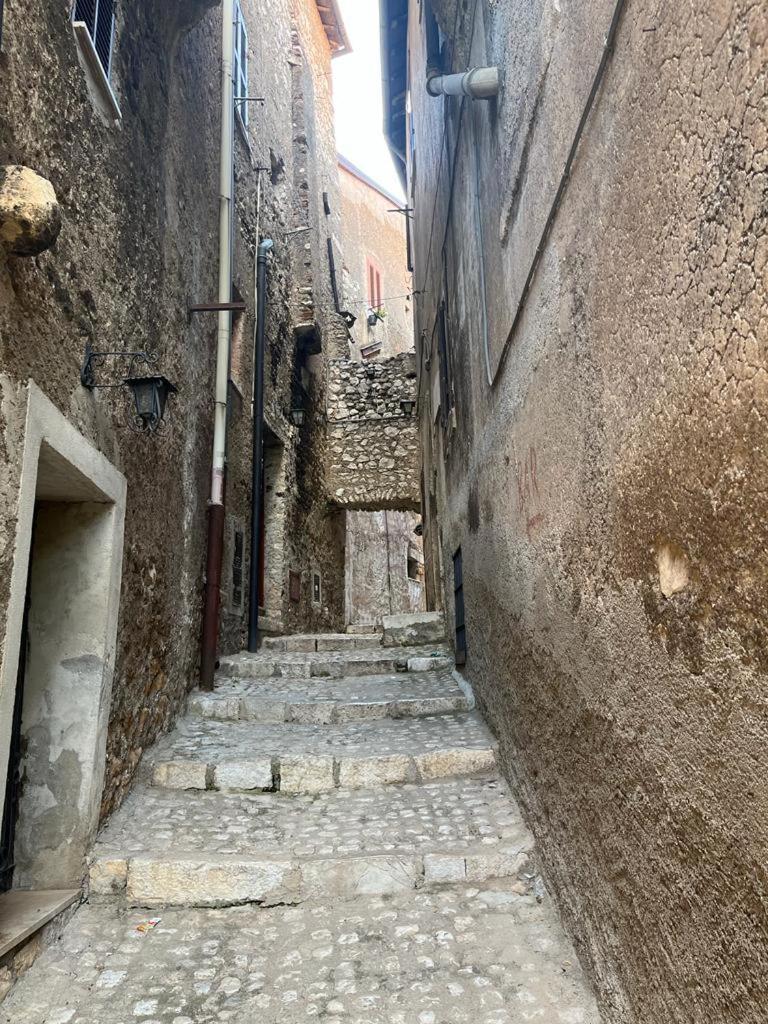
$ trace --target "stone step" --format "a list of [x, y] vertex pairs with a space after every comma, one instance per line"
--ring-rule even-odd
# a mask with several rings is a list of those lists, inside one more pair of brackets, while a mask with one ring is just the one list
[[244, 902], [287, 903], [328, 896], [386, 895], [448, 883], [485, 881], [491, 878], [515, 877], [528, 865], [534, 842], [503, 782], [491, 776], [377, 790], [334, 791], [313, 796], [194, 794], [141, 788], [133, 792], [99, 837], [90, 864], [91, 895], [124, 897], [130, 905], [150, 906], [219, 906]]
[[363, 650], [317, 652], [279, 651], [264, 650], [254, 654], [246, 652], [220, 658], [219, 676], [230, 678], [263, 678], [282, 677], [303, 679], [308, 677], [339, 678], [351, 676], [378, 675], [409, 671], [438, 671], [453, 668], [454, 660], [447, 646], [438, 644], [418, 647], [382, 647]]
[[337, 787], [352, 788], [385, 785], [469, 775], [495, 768], [495, 741], [478, 715], [472, 712], [409, 719], [350, 722], [335, 725], [267, 724], [234, 721], [226, 722], [190, 715], [181, 720], [174, 731], [157, 744], [142, 769], [153, 785], [171, 789], [260, 790], [271, 789], [294, 793], [323, 792]]
[[261, 652], [284, 652], [299, 653], [332, 652], [375, 649], [382, 647], [382, 634], [377, 632], [362, 634], [302, 634], [265, 637], [261, 645]]
[[376, 675], [330, 679], [314, 678], [299, 680], [276, 677], [265, 679], [220, 678], [213, 693], [195, 692], [190, 699], [189, 713], [220, 720], [272, 723], [329, 724], [360, 720], [417, 717], [471, 710], [472, 705], [449, 673], [427, 672], [389, 675]]
[[445, 643], [446, 636], [444, 619], [441, 612], [422, 612], [383, 616], [383, 645], [417, 645]]

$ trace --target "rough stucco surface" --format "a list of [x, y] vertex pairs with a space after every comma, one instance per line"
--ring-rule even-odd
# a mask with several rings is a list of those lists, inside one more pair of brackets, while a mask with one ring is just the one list
[[413, 353], [404, 353], [386, 360], [363, 363], [340, 360], [332, 361], [328, 395], [329, 448], [327, 477], [329, 494], [335, 503], [348, 508], [373, 511], [385, 509], [418, 510], [420, 503], [418, 485], [419, 443], [417, 422], [414, 417], [404, 415], [400, 402], [404, 400], [416, 401], [416, 383]]
[[[755, 1023], [764, 1021], [768, 987], [766, 724], [766, 475], [768, 227], [768, 21], [764, 7], [749, 0], [626, 5], [616, 46], [553, 232], [515, 335], [491, 293], [492, 350], [502, 361], [493, 387], [486, 380], [477, 273], [479, 255], [471, 139], [476, 131], [481, 154], [507, 153], [519, 219], [508, 219], [509, 266], [530, 266], [530, 231], [536, 241], [548, 209], [551, 178], [573, 136], [572, 96], [584, 102], [614, 4], [532, 1], [511, 7], [480, 0], [473, 56], [502, 64], [506, 83], [498, 104], [464, 114], [446, 256], [448, 317], [457, 428], [433, 426], [437, 348], [421, 352], [422, 435], [427, 452], [424, 485], [442, 515], [439, 530], [430, 505], [426, 544], [441, 548], [445, 605], [452, 616], [452, 554], [462, 546], [469, 651], [466, 671], [501, 743], [502, 758], [540, 842], [549, 879], [596, 984], [607, 1020], [634, 1024]], [[447, 158], [438, 184], [443, 104], [423, 95], [424, 49], [415, 3], [410, 17], [417, 151], [415, 183], [417, 280], [427, 280], [415, 327], [433, 336], [442, 262], [427, 241], [435, 194], [439, 240], [447, 211]], [[487, 247], [502, 246], [498, 207], [482, 207]], [[447, 112], [449, 156], [459, 130], [459, 107]], [[450, 31], [454, 5], [435, 4]], [[470, 10], [460, 16], [460, 37], [467, 40]], [[505, 272], [503, 282], [513, 294], [519, 278]]]
[[[128, 493], [120, 616], [102, 812], [107, 815], [130, 788], [143, 752], [172, 724], [197, 676], [213, 400], [216, 317], [206, 314], [188, 318], [187, 307], [216, 299], [220, 90], [220, 12], [213, 2], [118, 5], [112, 82], [123, 116], [119, 125], [106, 123], [90, 95], [64, 2], [5, 3], [0, 76], [0, 165], [28, 166], [51, 182], [60, 205], [62, 228], [55, 246], [31, 260], [0, 255], [0, 621], [5, 621], [15, 536], [15, 499], [24, 438], [25, 386], [30, 377], [81, 433], [127, 477]], [[242, 648], [247, 608], [233, 609], [229, 598], [234, 524], [249, 534], [254, 250], [256, 239], [256, 166], [264, 166], [260, 233], [276, 239], [268, 289], [266, 415], [272, 437], [285, 448], [283, 530], [273, 522], [271, 551], [282, 552], [281, 575], [270, 579], [278, 614], [301, 629], [342, 626], [344, 575], [343, 531], [332, 528], [340, 513], [328, 507], [324, 488], [325, 428], [316, 418], [300, 435], [288, 418], [298, 355], [293, 327], [299, 318], [292, 283], [299, 258], [314, 280], [314, 314], [326, 346], [310, 388], [314, 408], [322, 409], [335, 322], [322, 216], [322, 190], [330, 190], [338, 218], [336, 154], [332, 131], [329, 52], [316, 4], [307, 0], [242, 0], [249, 34], [251, 85], [269, 101], [252, 111], [249, 141], [236, 129], [235, 290], [248, 306], [233, 359], [221, 648], [225, 654]], [[145, 349], [157, 355], [159, 369], [180, 387], [164, 433], [153, 440], [126, 430], [128, 395], [121, 390], [89, 393], [78, 382], [85, 341], [100, 350]], [[304, 211], [312, 229], [300, 244], [285, 234], [296, 225], [294, 181], [303, 174], [307, 181]], [[330, 583], [321, 609], [310, 606], [310, 571], [319, 564]], [[288, 569], [302, 578], [302, 601], [289, 608]], [[122, 364], [101, 367], [102, 380], [121, 377]], [[309, 159], [297, 146], [297, 137], [308, 139]], [[306, 110], [306, 125], [296, 123], [297, 106]]]

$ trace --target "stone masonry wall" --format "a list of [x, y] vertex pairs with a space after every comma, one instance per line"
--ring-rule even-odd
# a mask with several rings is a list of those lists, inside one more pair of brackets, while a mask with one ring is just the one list
[[[598, 987], [606, 1023], [615, 1024], [761, 1024], [768, 1004], [768, 781], [764, 770], [768, 713], [768, 631], [764, 611], [768, 572], [768, 24], [765, 6], [749, 0], [692, 0], [686, 4], [626, 3], [609, 63], [536, 275], [517, 321], [513, 319], [616, 8], [614, 0], [435, 3], [455, 70], [492, 63], [503, 71], [502, 95], [490, 104], [428, 97], [422, 4], [411, 3], [409, 45], [418, 167], [412, 204], [416, 212], [417, 336], [426, 331], [420, 396], [425, 458], [424, 491], [434, 496], [424, 546], [442, 557], [445, 609], [453, 616], [452, 557], [461, 547], [468, 647], [466, 672], [499, 738], [504, 765], [537, 836], [548, 879]], [[435, 328], [440, 301], [446, 301], [455, 418], [437, 418], [439, 361]], [[484, 332], [480, 261], [487, 270], [488, 332]], [[480, 224], [475, 198], [482, 182]]]
[[419, 443], [416, 417], [404, 415], [400, 405], [401, 400], [416, 401], [415, 359], [413, 353], [405, 353], [386, 360], [364, 363], [336, 360], [332, 361], [328, 395], [328, 423], [329, 445], [327, 486], [331, 501], [346, 508], [371, 511], [387, 509], [418, 510], [420, 506], [419, 483]]
[[[33, 379], [52, 402], [128, 479], [128, 498], [121, 600], [103, 806], [106, 816], [130, 789], [143, 753], [173, 722], [197, 680], [211, 448], [216, 315], [188, 316], [188, 305], [216, 300], [221, 12], [215, 2], [117, 4], [112, 84], [123, 114], [119, 124], [108, 123], [93, 101], [78, 56], [66, 2], [6, 0], [0, 66], [0, 165], [27, 165], [51, 181], [61, 204], [63, 227], [55, 247], [32, 259], [0, 256], [0, 622], [4, 624], [15, 537], [15, 507], [24, 437], [27, 380]], [[310, 168], [322, 164], [323, 174], [311, 179], [306, 206], [314, 227], [308, 255], [321, 327], [331, 337], [332, 301], [325, 242], [318, 225], [324, 187], [333, 191], [337, 171], [330, 92], [330, 56], [315, 0], [242, 0], [249, 36], [251, 91], [267, 101], [250, 107], [250, 129], [236, 128], [234, 284], [247, 309], [235, 333], [230, 404], [221, 648], [226, 653], [242, 648], [248, 604], [233, 609], [230, 599], [234, 529], [245, 532], [244, 581], [247, 590], [250, 522], [251, 412], [257, 167], [263, 166], [260, 234], [276, 240], [269, 268], [265, 413], [273, 438], [284, 447], [284, 500], [272, 502], [284, 521], [269, 530], [270, 552], [283, 553], [282, 571], [266, 574], [282, 620], [299, 629], [336, 626], [343, 616], [344, 568], [343, 534], [328, 528], [329, 508], [323, 484], [326, 432], [320, 417], [298, 432], [289, 419], [296, 360], [292, 282], [299, 244], [288, 232], [295, 226], [292, 73], [296, 46], [310, 56], [311, 74], [299, 83], [320, 97], [307, 111]], [[101, 350], [145, 349], [158, 355], [158, 368], [180, 387], [163, 434], [147, 439], [125, 429], [127, 396], [122, 390], [89, 392], [80, 386], [79, 371], [86, 340]], [[330, 582], [325, 610], [310, 606], [311, 569], [319, 563]], [[302, 578], [302, 601], [289, 604], [288, 570]], [[314, 406], [324, 408], [325, 372], [314, 387]], [[103, 367], [104, 378], [120, 376], [120, 363]]]

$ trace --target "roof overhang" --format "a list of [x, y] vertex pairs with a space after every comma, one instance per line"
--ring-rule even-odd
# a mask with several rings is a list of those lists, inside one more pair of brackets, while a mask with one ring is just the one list
[[381, 0], [381, 43], [384, 117], [384, 133], [391, 151], [396, 158], [395, 162], [404, 187], [406, 187], [406, 102], [408, 82], [408, 0]]
[[337, 0], [316, 0], [316, 5], [330, 46], [332, 57], [339, 56], [351, 52], [351, 46]]

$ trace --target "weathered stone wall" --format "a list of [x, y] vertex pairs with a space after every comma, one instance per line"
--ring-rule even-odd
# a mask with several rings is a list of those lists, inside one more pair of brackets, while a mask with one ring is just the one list
[[329, 444], [327, 479], [328, 494], [335, 504], [347, 508], [372, 511], [385, 509], [418, 510], [420, 506], [419, 485], [419, 442], [416, 415], [405, 415], [400, 404], [403, 399], [415, 402], [416, 388], [415, 361], [413, 353], [405, 353], [385, 360], [362, 363], [335, 359], [331, 364], [327, 411]]
[[[453, 69], [499, 63], [504, 77], [500, 99], [488, 104], [432, 99], [425, 92], [425, 46], [417, 3], [411, 5], [410, 49], [416, 138], [416, 281], [425, 283], [415, 327], [429, 339], [419, 356], [428, 520], [426, 546], [452, 614], [452, 555], [462, 546], [469, 651], [466, 672], [501, 741], [502, 758], [539, 840], [547, 876], [596, 981], [607, 1022], [759, 1024], [768, 998], [766, 857], [768, 853], [768, 792], [763, 765], [768, 715], [763, 597], [768, 579], [765, 420], [768, 414], [766, 198], [768, 21], [764, 7], [745, 0], [698, 0], [686, 5], [626, 4], [611, 59], [537, 274], [516, 322], [517, 306], [601, 52], [615, 3], [534, 0], [512, 5], [479, 1], [470, 55], [472, 4], [461, 6], [454, 40], [455, 3], [435, 3], [453, 47]], [[446, 298], [456, 426], [441, 426], [435, 322], [440, 298]], [[484, 257], [488, 286], [488, 359], [478, 267]], [[441, 256], [456, 141], [458, 150], [444, 262]], [[483, 247], [477, 226], [478, 151]], [[449, 150], [438, 178], [443, 139]]]
[[[413, 349], [412, 281], [407, 262], [406, 224], [404, 215], [389, 211], [403, 205], [402, 201], [382, 193], [340, 162], [340, 178], [342, 213], [342, 306], [358, 318], [350, 331], [350, 358], [360, 359], [364, 350], [375, 345], [381, 346], [375, 358], [386, 358]], [[371, 326], [367, 322], [368, 302], [367, 262], [370, 258], [380, 270], [384, 319]]]
[[[5, 621], [15, 533], [15, 504], [23, 443], [27, 380], [33, 379], [76, 428], [124, 474], [128, 482], [124, 564], [103, 812], [111, 811], [130, 787], [143, 752], [169, 727], [196, 681], [212, 433], [216, 317], [210, 313], [188, 318], [189, 304], [215, 301], [217, 290], [218, 166], [220, 102], [220, 12], [214, 2], [118, 5], [112, 82], [123, 116], [118, 125], [107, 122], [92, 100], [70, 26], [68, 3], [5, 3], [3, 52], [0, 56], [0, 165], [28, 165], [50, 180], [61, 204], [62, 230], [55, 247], [32, 259], [0, 256], [0, 354], [2, 487], [0, 491], [0, 621]], [[235, 288], [247, 305], [233, 372], [227, 482], [227, 538], [223, 583], [230, 581], [233, 526], [244, 528], [246, 591], [250, 532], [251, 402], [257, 166], [263, 166], [260, 235], [275, 238], [268, 290], [266, 419], [285, 451], [284, 562], [279, 580], [267, 573], [282, 622], [305, 628], [339, 625], [343, 615], [344, 541], [328, 527], [329, 510], [323, 485], [326, 424], [312, 419], [300, 435], [289, 419], [296, 363], [295, 306], [291, 283], [298, 249], [316, 277], [315, 298], [322, 332], [331, 338], [333, 313], [325, 243], [319, 228], [322, 182], [310, 180], [306, 205], [315, 226], [309, 238], [294, 235], [295, 126], [292, 84], [297, 49], [311, 53], [311, 74], [300, 86], [319, 93], [307, 116], [309, 166], [321, 163], [333, 188], [337, 170], [330, 101], [329, 51], [314, 0], [242, 0], [249, 31], [251, 91], [267, 101], [251, 107], [251, 128], [236, 131]], [[86, 392], [78, 381], [85, 341], [102, 350], [145, 349], [157, 354], [159, 369], [179, 386], [165, 432], [150, 440], [125, 429], [128, 396], [123, 390]], [[223, 593], [221, 650], [229, 653], [242, 647], [248, 605], [234, 611]], [[310, 608], [310, 574], [317, 562], [335, 584], [323, 609]], [[288, 598], [288, 569], [301, 574], [305, 600], [293, 607]], [[315, 407], [324, 408], [325, 373], [321, 371], [311, 388]], [[272, 523], [270, 550], [280, 551], [280, 522]], [[105, 377], [120, 377], [118, 364], [102, 369]]]

